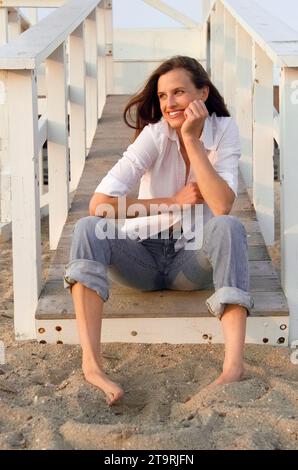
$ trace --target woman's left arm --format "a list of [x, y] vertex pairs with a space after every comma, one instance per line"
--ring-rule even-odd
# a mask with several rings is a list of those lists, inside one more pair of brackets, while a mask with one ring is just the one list
[[203, 143], [199, 139], [201, 133], [203, 129], [205, 120], [209, 114], [207, 109], [202, 101], [195, 101], [185, 110], [186, 120], [181, 129], [181, 133], [183, 140], [198, 186], [203, 198], [215, 216], [229, 214], [234, 202], [235, 194], [228, 184], [218, 173], [209, 160]]

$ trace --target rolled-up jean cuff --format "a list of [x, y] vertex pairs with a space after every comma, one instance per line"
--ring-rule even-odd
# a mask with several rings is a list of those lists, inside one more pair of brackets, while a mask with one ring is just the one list
[[210, 297], [206, 300], [206, 304], [209, 312], [220, 319], [221, 319], [225, 308], [227, 304], [233, 304], [241, 306], [247, 308], [248, 316], [251, 314], [251, 310], [254, 306], [254, 300], [251, 294], [241, 289], [234, 287], [221, 287]]
[[69, 288], [77, 282], [79, 282], [85, 286], [95, 291], [102, 299], [105, 303], [109, 297], [109, 284], [107, 278], [107, 270], [106, 266], [99, 262], [93, 260], [79, 259], [75, 259], [65, 266], [64, 278], [64, 288], [67, 289]]

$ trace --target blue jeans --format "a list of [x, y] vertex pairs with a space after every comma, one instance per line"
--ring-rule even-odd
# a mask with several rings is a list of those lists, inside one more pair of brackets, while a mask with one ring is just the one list
[[220, 319], [227, 304], [237, 304], [246, 308], [249, 315], [254, 304], [252, 296], [249, 291], [249, 279], [247, 237], [244, 226], [236, 217], [228, 215], [214, 217], [205, 224], [203, 231], [203, 243], [201, 248], [197, 250], [187, 250], [183, 248], [176, 253], [174, 249], [175, 240], [172, 233], [169, 239], [158, 238], [146, 239], [140, 242], [129, 238], [118, 238], [116, 229], [116, 238], [99, 239], [96, 235], [96, 227], [98, 223], [109, 223], [109, 219], [92, 216], [82, 218], [75, 224], [69, 262], [65, 268], [64, 287], [68, 288], [78, 282], [95, 291], [106, 302], [109, 297], [109, 278], [118, 283], [145, 291], [150, 291], [166, 289], [191, 291], [196, 290], [214, 289], [215, 293], [205, 301], [209, 312]]

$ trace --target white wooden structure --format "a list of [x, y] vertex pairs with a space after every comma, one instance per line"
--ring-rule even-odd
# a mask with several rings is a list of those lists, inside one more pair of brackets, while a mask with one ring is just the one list
[[[35, 337], [35, 311], [41, 290], [40, 207], [49, 204], [50, 236], [50, 248], [56, 248], [70, 205], [70, 191], [74, 191], [84, 168], [85, 157], [90, 146], [105, 102], [106, 92], [106, 70], [109, 66], [110, 57], [106, 55], [106, 44], [111, 43], [112, 15], [110, 2], [94, 0], [73, 0], [63, 5], [52, 14], [0, 49], [0, 72], [1, 162], [7, 162], [7, 177], [11, 171], [11, 179], [7, 179], [7, 193], [11, 195], [11, 212], [13, 244], [15, 323], [16, 338], [23, 339]], [[40, 153], [46, 139], [48, 143], [49, 192], [44, 195], [40, 176]], [[39, 116], [37, 70], [44, 62], [46, 95], [45, 115]], [[4, 6], [38, 6], [38, 2], [4, 2]], [[67, 122], [67, 113], [69, 113], [70, 129], [68, 137]], [[66, 43], [68, 43], [68, 60], [66, 54]], [[49, 2], [46, 6], [52, 6], [53, 2]], [[70, 146], [70, 166], [68, 155]], [[69, 169], [72, 177], [69, 182]]]
[[[298, 193], [297, 189], [298, 175], [297, 141], [298, 137], [298, 33], [268, 13], [254, 3], [247, 0], [221, 0], [212, 2], [205, 18], [210, 24], [210, 44], [211, 78], [224, 96], [229, 108], [233, 111], [241, 132], [243, 153], [240, 163], [240, 167], [248, 189], [252, 194], [252, 199], [266, 244], [271, 246], [274, 242], [274, 198], [273, 159], [273, 137], [280, 147], [281, 185], [281, 235], [282, 285], [288, 301], [290, 312], [290, 340], [298, 339]], [[280, 71], [279, 96], [279, 113], [273, 112], [273, 85], [274, 67], [278, 67]]]
[[[274, 239], [273, 137], [279, 143], [281, 158], [281, 207], [282, 283], [288, 302], [290, 313], [290, 341], [298, 339], [298, 195], [297, 187], [298, 161], [296, 153], [298, 146], [297, 118], [298, 114], [298, 34], [257, 6], [252, 9], [249, 0], [203, 0], [204, 21], [200, 27], [191, 20], [158, 0], [146, 0], [147, 3], [181, 22], [186, 28], [167, 31], [148, 31], [112, 30], [112, 0], [45, 0], [2, 0], [0, 10], [0, 38], [7, 37], [7, 9], [21, 7], [59, 7], [56, 11], [0, 49], [0, 155], [1, 167], [0, 212], [2, 224], [12, 220], [14, 274], [15, 328], [17, 339], [30, 339], [36, 337], [35, 312], [41, 289], [40, 208], [49, 205], [50, 235], [51, 250], [56, 248], [66, 219], [72, 196], [77, 187], [107, 95], [131, 93], [141, 86], [148, 73], [162, 60], [174, 54], [194, 55], [210, 71], [212, 80], [224, 96], [227, 104], [239, 125], [243, 147], [241, 169], [247, 188], [251, 193], [261, 230], [267, 245], [273, 245]], [[42, 186], [40, 153], [46, 139], [48, 143], [49, 173], [49, 186], [46, 194]], [[280, 67], [280, 100], [279, 113], [273, 113], [273, 67]], [[67, 131], [69, 115], [69, 136]]]

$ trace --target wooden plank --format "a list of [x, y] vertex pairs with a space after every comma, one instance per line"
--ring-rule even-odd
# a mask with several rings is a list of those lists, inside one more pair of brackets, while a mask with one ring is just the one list
[[256, 3], [253, 4], [253, 8], [250, 0], [222, 0], [221, 2], [225, 7], [235, 18], [259, 46], [270, 58], [274, 62], [281, 66], [289, 66], [298, 67], [298, 32], [293, 29]]
[[236, 28], [236, 73], [237, 77], [236, 98], [236, 111], [237, 109], [236, 119], [239, 129], [241, 140], [242, 154], [239, 162], [239, 166], [247, 187], [252, 189], [253, 183], [253, 150], [252, 146], [253, 114], [253, 99], [252, 95], [253, 85], [253, 74], [252, 51], [253, 44], [251, 38], [247, 32], [237, 23]]
[[[14, 311], [15, 334], [17, 339], [24, 340], [32, 339], [36, 337], [34, 316], [41, 288], [41, 260], [40, 197], [38, 183], [39, 174], [38, 167], [38, 119], [36, 75], [35, 71], [22, 71], [9, 71], [7, 85], [7, 99], [9, 116], [15, 117], [9, 120], [9, 135], [17, 137], [9, 141], [9, 156], [12, 172], [12, 226], [13, 260]], [[19, 96], [23, 96], [20, 102]]]
[[106, 36], [105, 10], [102, 6], [96, 8], [96, 12], [97, 18], [96, 17], [97, 33], [97, 40], [98, 62], [98, 69], [97, 73], [98, 81], [98, 120], [102, 117], [103, 110], [105, 105], [107, 92], [106, 73], [106, 43], [107, 45]]
[[298, 267], [298, 191], [297, 186], [298, 164], [297, 152], [298, 144], [297, 119], [298, 100], [294, 93], [298, 83], [298, 68], [292, 69], [283, 68], [281, 72], [280, 95], [281, 125], [281, 144], [280, 151], [281, 173], [281, 238], [282, 284], [289, 303], [291, 322], [291, 330], [290, 341], [298, 340], [298, 283], [297, 279]]
[[187, 16], [183, 14], [179, 11], [160, 0], [143, 0], [143, 2], [156, 9], [166, 15], [185, 26], [187, 28], [200, 28], [200, 24], [198, 23], [197, 23]]
[[[213, 291], [192, 291], [191, 293], [183, 291], [163, 290], [159, 291], [145, 292], [134, 289], [124, 288], [118, 293], [116, 284], [113, 290], [111, 290], [109, 300], [104, 304], [103, 318], [129, 318], [136, 317], [151, 318], [162, 317], [166, 318], [185, 317], [208, 316], [209, 314], [205, 303], [206, 299], [212, 295]], [[36, 318], [74, 318], [74, 313], [72, 299], [69, 291], [61, 288], [63, 282], [59, 281], [49, 281], [46, 285], [42, 292], [39, 303]], [[287, 314], [287, 304], [282, 291], [274, 291], [262, 292], [252, 290], [252, 294], [255, 300], [254, 314], [259, 315], [278, 315]]]
[[105, 65], [106, 77], [106, 95], [114, 94], [114, 68], [113, 45], [114, 40], [113, 36], [114, 34], [113, 23], [113, 15], [112, 8], [105, 8], [104, 11], [105, 35], [106, 47]]
[[38, 152], [41, 152], [44, 144], [46, 142], [48, 135], [48, 122], [46, 118], [42, 117], [40, 117], [38, 121], [39, 136], [38, 137]]
[[260, 227], [267, 245], [273, 245], [275, 237], [274, 230], [274, 169], [273, 162], [274, 146], [272, 134], [273, 122], [273, 112], [272, 108], [273, 96], [273, 65], [271, 61], [256, 43], [254, 48], [255, 60], [255, 82], [253, 96], [254, 123], [253, 130], [253, 201]]
[[48, 132], [48, 163], [49, 197], [49, 236], [51, 249], [56, 249], [67, 217], [69, 206], [69, 177], [68, 144], [67, 115], [66, 74], [65, 42], [46, 60], [47, 104]]
[[69, 36], [69, 103], [70, 125], [70, 172], [71, 176], [70, 191], [75, 190], [77, 187], [84, 168], [86, 153], [86, 116], [85, 105], [86, 95], [85, 76], [86, 72], [85, 57], [85, 48], [84, 44], [85, 38], [83, 22], [81, 23], [75, 31]]
[[[6, 7], [19, 8], [17, 7], [30, 8], [37, 8], [41, 7], [41, 0], [1, 0], [1, 6]], [[42, 0], [42, 8], [48, 7], [50, 8], [54, 8], [62, 6], [67, 0]]]
[[235, 97], [235, 88], [237, 89], [236, 61], [236, 24], [235, 20], [229, 12], [225, 8], [224, 13], [224, 72], [223, 70], [224, 76], [223, 80], [224, 84], [224, 97], [229, 109], [231, 116], [236, 117]]
[[[223, 343], [222, 327], [221, 322], [214, 317], [210, 315], [208, 317], [190, 318], [145, 318], [103, 319], [101, 339], [103, 343], [117, 342], [122, 343], [139, 343], [196, 344], [213, 344]], [[271, 317], [248, 317], [245, 342], [249, 344], [259, 344], [288, 347], [288, 318], [284, 316], [275, 316]], [[79, 343], [77, 326], [74, 319], [49, 320], [37, 320], [37, 335], [40, 342], [75, 344]]]
[[0, 7], [0, 47], [4, 45], [8, 42], [8, 12], [7, 8]]
[[210, 26], [211, 30], [211, 37], [210, 44], [211, 48], [210, 52], [211, 68], [211, 77], [212, 81], [220, 93], [223, 94], [224, 92], [223, 76], [224, 62], [224, 8], [222, 2], [216, 2], [215, 6], [211, 12]]
[[16, 10], [10, 10], [8, 13], [8, 42], [12, 41], [18, 37], [21, 33], [22, 32], [21, 27], [21, 19], [18, 11]]
[[[275, 270], [272, 265], [271, 261], [264, 261], [250, 261], [249, 266], [250, 276], [254, 278], [254, 282], [257, 283], [260, 277], [271, 278], [276, 279], [277, 275]], [[62, 281], [65, 267], [65, 264], [59, 263], [57, 259], [55, 263], [53, 260], [49, 269], [48, 278], [49, 282], [51, 280]], [[278, 290], [281, 288], [279, 283]], [[114, 286], [112, 282], [112, 289]], [[119, 286], [117, 286], [118, 290], [119, 292]]]
[[26, 31], [11, 43], [7, 44], [0, 49], [0, 68], [9, 69], [35, 69], [63, 43], [67, 38], [94, 9], [98, 5], [98, 0], [70, 0], [64, 5], [42, 20], [36, 25]]
[[98, 66], [97, 59], [98, 55], [97, 48], [97, 35], [96, 14], [96, 10], [93, 10], [84, 22], [85, 28], [85, 44], [86, 66], [86, 138], [87, 154], [89, 153], [96, 130], [98, 118], [98, 78], [97, 80]]
[[[0, 142], [1, 140], [0, 150], [0, 221], [2, 225], [1, 229], [1, 238], [3, 237], [5, 229], [2, 229], [3, 226], [7, 226], [12, 220], [11, 209], [11, 165], [9, 151], [9, 111], [7, 97], [7, 89], [8, 71], [0, 71]], [[8, 230], [8, 236], [10, 231]]]

